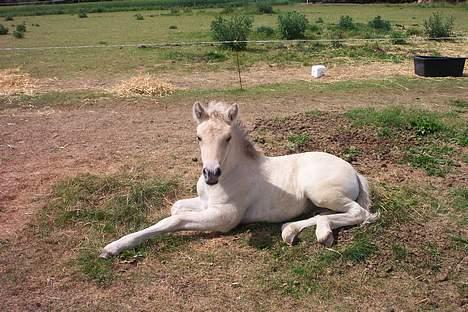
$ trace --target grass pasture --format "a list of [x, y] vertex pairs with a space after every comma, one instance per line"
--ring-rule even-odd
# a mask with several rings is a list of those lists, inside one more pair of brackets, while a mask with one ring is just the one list
[[[10, 21], [0, 21], [10, 28], [25, 21], [26, 31], [23, 39], [0, 35], [0, 47], [78, 46], [95, 45], [99, 48], [0, 51], [0, 255], [0, 296], [3, 308], [11, 311], [272, 311], [292, 309], [302, 311], [465, 311], [467, 306], [467, 261], [468, 91], [467, 78], [421, 78], [413, 75], [411, 56], [416, 53], [467, 55], [467, 41], [409, 41], [401, 46], [389, 43], [325, 43], [249, 45], [240, 55], [243, 90], [239, 89], [234, 53], [215, 46], [180, 46], [168, 48], [115, 47], [111, 45], [211, 40], [209, 29], [211, 20], [224, 8], [171, 9], [128, 11], [121, 9], [91, 13], [84, 19], [70, 13], [34, 16], [21, 6]], [[288, 248], [281, 240], [281, 224], [254, 224], [241, 226], [230, 233], [176, 233], [155, 238], [139, 247], [107, 261], [97, 258], [101, 246], [122, 235], [145, 227], [168, 215], [174, 200], [193, 196], [201, 165], [191, 113], [192, 102], [216, 99], [238, 103], [251, 139], [269, 156], [317, 150], [326, 151], [346, 159], [370, 180], [374, 210], [382, 214], [377, 224], [341, 229], [335, 233], [336, 243], [329, 249], [316, 243], [314, 229], [305, 229], [296, 245]], [[367, 5], [289, 5], [274, 5], [274, 11], [298, 10], [304, 12], [313, 25], [306, 34], [310, 38], [329, 38], [341, 15], [349, 15], [359, 24], [357, 33], [345, 32], [345, 38], [365, 35], [367, 22], [379, 15], [396, 27], [422, 29], [423, 20], [436, 11], [455, 16], [456, 34], [468, 34], [467, 12], [464, 6]], [[139, 75], [149, 75], [173, 86], [175, 92], [163, 97], [117, 95], [112, 87]], [[255, 5], [237, 7], [233, 10], [254, 15], [254, 27], [275, 26], [278, 14], [255, 14]], [[319, 80], [310, 79], [310, 64], [326, 63], [328, 74]], [[10, 8], [0, 8], [2, 16]]]

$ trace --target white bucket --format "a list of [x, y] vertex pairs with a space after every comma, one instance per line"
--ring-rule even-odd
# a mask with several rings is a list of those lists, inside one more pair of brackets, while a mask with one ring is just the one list
[[325, 75], [326, 71], [326, 67], [323, 65], [313, 65], [311, 69], [311, 75], [315, 78], [319, 78]]

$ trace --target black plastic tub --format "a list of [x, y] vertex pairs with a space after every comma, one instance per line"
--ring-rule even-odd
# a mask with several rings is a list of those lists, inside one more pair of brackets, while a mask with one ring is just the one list
[[446, 57], [424, 56], [414, 56], [415, 74], [419, 76], [430, 77], [444, 77], [451, 76], [458, 77], [463, 76], [463, 72], [466, 58], [460, 57]]

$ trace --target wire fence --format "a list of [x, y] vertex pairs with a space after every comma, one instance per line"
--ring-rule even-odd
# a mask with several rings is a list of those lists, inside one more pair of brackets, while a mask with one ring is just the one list
[[410, 42], [417, 42], [441, 40], [462, 41], [468, 40], [468, 36], [459, 36], [455, 37], [440, 37], [436, 38], [420, 37], [398, 38], [357, 38], [335, 39], [312, 39], [290, 40], [256, 40], [234, 41], [210, 41], [168, 42], [146, 43], [109, 44], [87, 45], [65, 46], [53, 46], [31, 47], [0, 47], [0, 51], [19, 51], [42, 50], [69, 49], [83, 49], [106, 48], [161, 48], [189, 46], [216, 46], [225, 44], [244, 43], [259, 45], [270, 44], [287, 44], [310, 43], [328, 43], [337, 42], [344, 43], [348, 42], [352, 43], [365, 42], [384, 42], [399, 39], [404, 39]]

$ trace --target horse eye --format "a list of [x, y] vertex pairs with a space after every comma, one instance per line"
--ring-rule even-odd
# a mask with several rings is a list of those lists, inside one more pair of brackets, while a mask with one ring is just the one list
[[226, 140], [228, 143], [231, 139], [231, 136], [229, 136]]
[[200, 136], [197, 136], [197, 140], [199, 141], [203, 141], [202, 140]]

